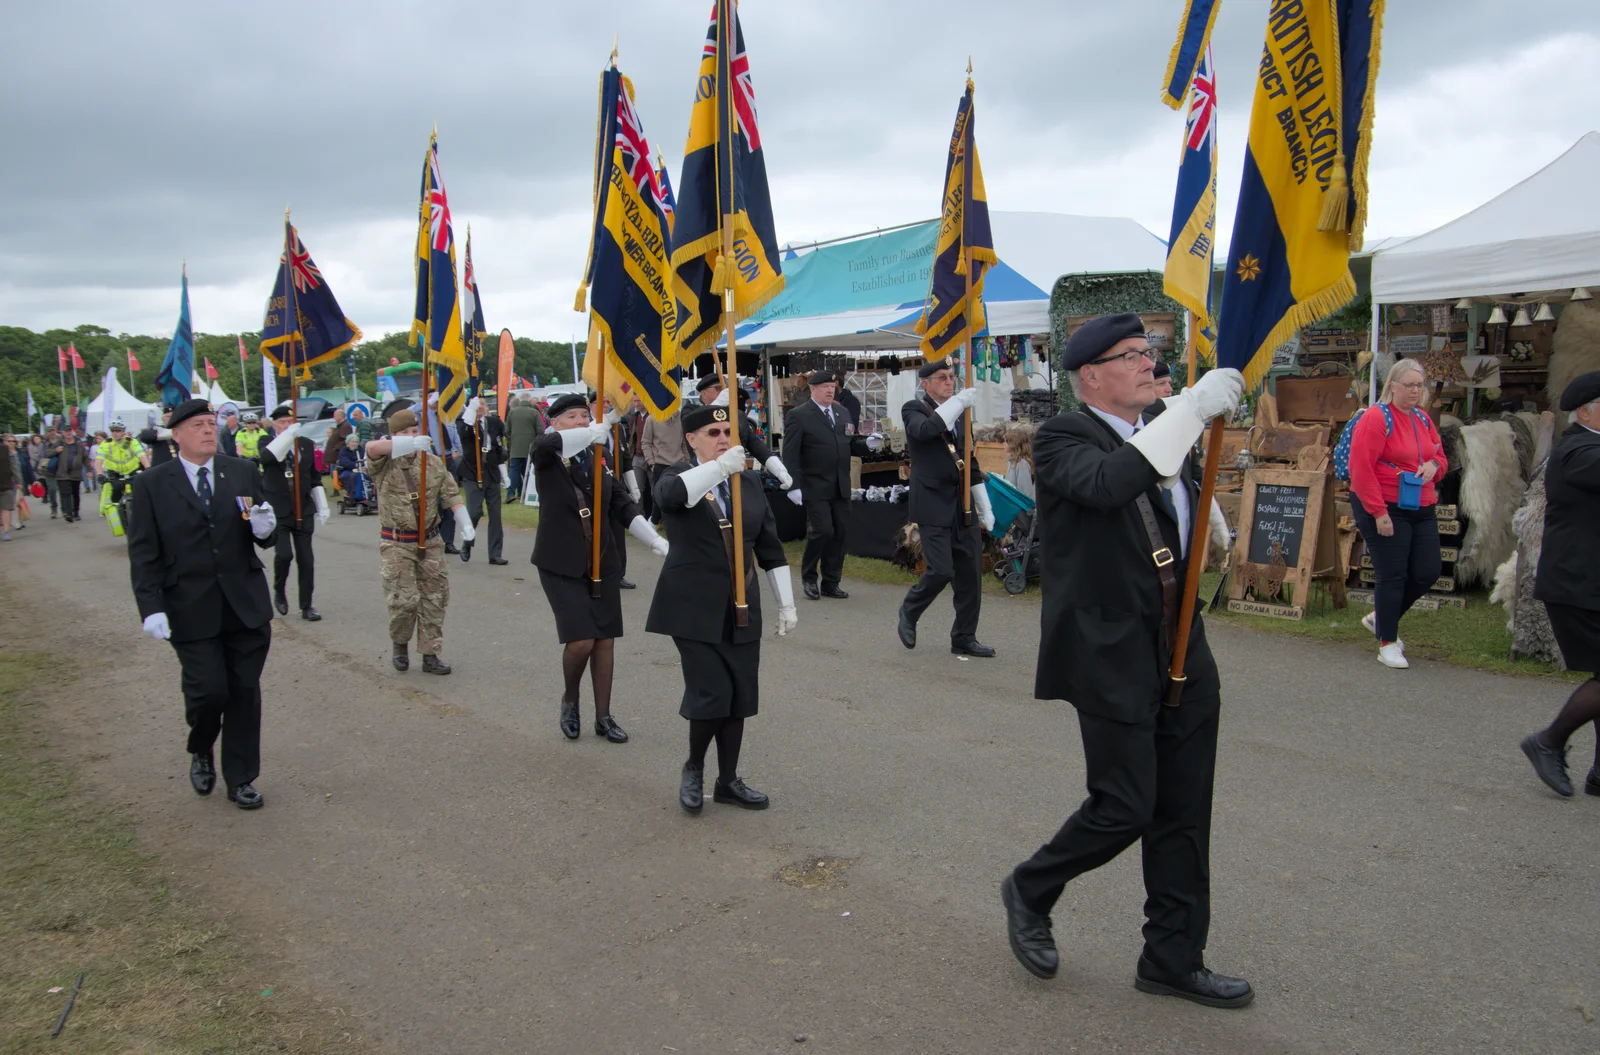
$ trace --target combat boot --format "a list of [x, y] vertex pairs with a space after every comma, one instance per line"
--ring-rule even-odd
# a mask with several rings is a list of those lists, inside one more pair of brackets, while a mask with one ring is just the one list
[[406, 672], [409, 668], [408, 642], [397, 642], [393, 643], [392, 662], [394, 667], [397, 671]]
[[451, 672], [451, 667], [436, 656], [436, 655], [423, 654], [423, 671], [430, 674], [447, 675]]

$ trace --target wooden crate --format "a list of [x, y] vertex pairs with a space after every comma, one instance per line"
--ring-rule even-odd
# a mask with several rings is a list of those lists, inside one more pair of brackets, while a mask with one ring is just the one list
[[1350, 393], [1351, 379], [1346, 376], [1324, 377], [1280, 377], [1275, 386], [1279, 422], [1346, 422], [1361, 408], [1358, 399]]

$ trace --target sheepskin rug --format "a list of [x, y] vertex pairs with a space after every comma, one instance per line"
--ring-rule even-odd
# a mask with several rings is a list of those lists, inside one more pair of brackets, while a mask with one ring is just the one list
[[1580, 374], [1600, 368], [1600, 300], [1570, 302], [1563, 310], [1553, 340], [1547, 378], [1547, 392], [1550, 407], [1556, 414], [1556, 433], [1560, 433], [1567, 425], [1567, 415], [1559, 410], [1559, 400], [1567, 385]]
[[1467, 523], [1455, 569], [1459, 588], [1489, 581], [1498, 567], [1512, 555], [1517, 542], [1512, 523], [1526, 490], [1512, 426], [1503, 421], [1488, 420], [1463, 427], [1460, 433], [1465, 462], [1458, 501], [1460, 510]]
[[1517, 537], [1517, 550], [1497, 571], [1495, 587], [1490, 600], [1505, 605], [1510, 616], [1508, 628], [1513, 636], [1513, 654], [1539, 659], [1560, 666], [1564, 666], [1543, 604], [1532, 596], [1542, 544], [1545, 508], [1544, 467], [1541, 463], [1513, 520], [1513, 530]]

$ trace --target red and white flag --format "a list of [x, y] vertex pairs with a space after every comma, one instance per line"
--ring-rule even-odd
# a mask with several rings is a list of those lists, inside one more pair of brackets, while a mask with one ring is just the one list
[[204, 359], [206, 371], [206, 376], [208, 380], [214, 381], [218, 379], [219, 375], [216, 369], [210, 363], [208, 358]]
[[127, 351], [128, 369], [132, 372], [138, 372], [141, 368], [139, 362], [130, 348]]
[[248, 356], [246, 346], [241, 334], [238, 338], [238, 342], [239, 356], [242, 363], [248, 360]]
[[70, 365], [65, 351], [59, 346], [57, 347], [58, 359], [58, 372], [65, 372]]
[[86, 369], [86, 365], [80, 354], [76, 349], [74, 344], [69, 343], [68, 352], [72, 366], [77, 369]]

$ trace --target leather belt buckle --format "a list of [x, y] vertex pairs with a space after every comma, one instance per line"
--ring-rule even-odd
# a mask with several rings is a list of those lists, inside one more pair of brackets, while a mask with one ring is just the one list
[[419, 492], [411, 492], [406, 496], [408, 500], [413, 501], [418, 500], [421, 496]]
[[1164, 568], [1174, 563], [1175, 558], [1170, 548], [1165, 547], [1152, 553], [1152, 557], [1157, 568]]
[[586, 519], [592, 517], [592, 509], [587, 506], [580, 506], [578, 510], [578, 515], [582, 518]]
[[720, 530], [731, 530], [732, 526], [731, 521], [725, 518], [719, 517], [718, 524]]

